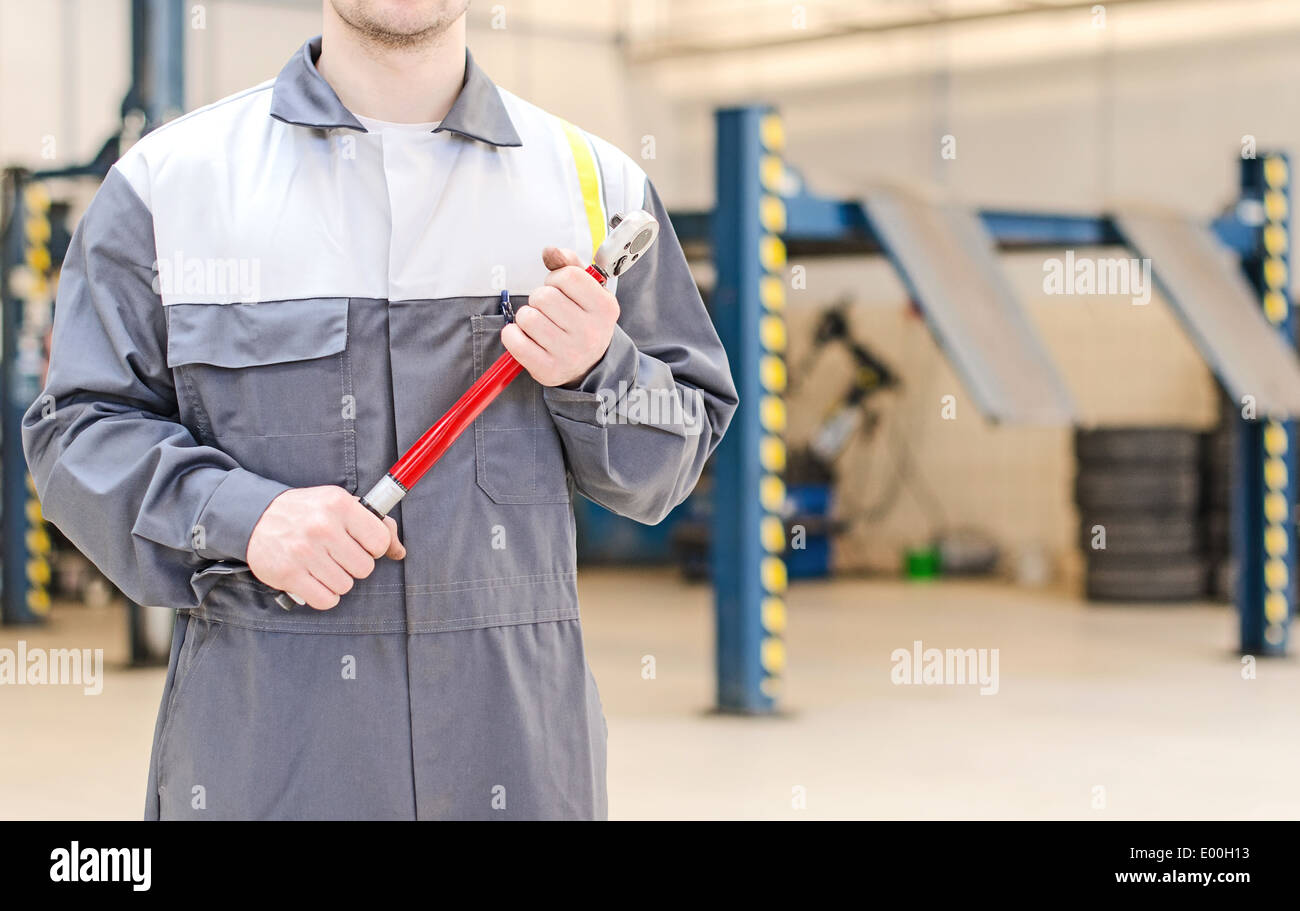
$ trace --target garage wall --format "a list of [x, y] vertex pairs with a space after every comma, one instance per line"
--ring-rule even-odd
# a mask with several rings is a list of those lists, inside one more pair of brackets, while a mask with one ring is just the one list
[[[121, 101], [129, 85], [130, 7], [128, 0], [0, 0], [0, 163], [42, 167], [81, 161], [93, 154], [116, 126]], [[630, 131], [625, 118], [626, 72], [617, 38], [622, 5], [611, 0], [517, 0], [507, 4], [476, 3], [471, 7], [470, 43], [477, 60], [498, 83], [605, 136], [625, 135]], [[305, 39], [320, 32], [320, 0], [208, 0], [187, 3], [187, 108], [192, 109], [273, 77]]]

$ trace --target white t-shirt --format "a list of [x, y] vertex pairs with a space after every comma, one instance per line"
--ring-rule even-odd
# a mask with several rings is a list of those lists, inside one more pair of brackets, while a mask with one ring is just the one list
[[353, 114], [369, 133], [358, 139], [376, 144], [382, 162], [391, 228], [389, 252], [390, 261], [388, 297], [392, 298], [401, 295], [391, 284], [391, 276], [415, 270], [419, 272], [436, 269], [437, 263], [425, 262], [418, 252], [432, 223], [450, 162], [456, 156], [448, 154], [449, 133], [433, 133], [439, 122], [415, 123], [395, 123]]
[[398, 123], [380, 120], [353, 113], [355, 117], [369, 132], [387, 135], [391, 133], [402, 134], [430, 134], [439, 126], [440, 121], [420, 123]]

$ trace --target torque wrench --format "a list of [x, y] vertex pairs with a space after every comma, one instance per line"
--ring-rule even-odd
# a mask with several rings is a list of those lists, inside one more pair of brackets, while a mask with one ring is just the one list
[[[505, 352], [485, 371], [442, 417], [425, 432], [360, 500], [361, 504], [381, 519], [389, 514], [407, 493], [443, 455], [461, 434], [481, 413], [522, 371], [522, 366], [509, 352]], [[586, 272], [604, 287], [609, 278], [621, 275], [637, 262], [658, 236], [659, 224], [647, 211], [639, 210], [624, 216], [615, 215], [611, 218], [608, 236], [596, 251]], [[306, 602], [296, 596], [281, 592], [276, 597], [276, 603], [287, 611]], [[514, 321], [508, 291], [503, 291], [501, 297], [503, 311], [509, 321]]]

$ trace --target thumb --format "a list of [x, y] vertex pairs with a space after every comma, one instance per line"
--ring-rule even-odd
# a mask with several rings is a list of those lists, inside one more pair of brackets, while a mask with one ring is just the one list
[[549, 246], [543, 250], [542, 257], [544, 266], [551, 272], [567, 266], [583, 266], [576, 252], [568, 249]]

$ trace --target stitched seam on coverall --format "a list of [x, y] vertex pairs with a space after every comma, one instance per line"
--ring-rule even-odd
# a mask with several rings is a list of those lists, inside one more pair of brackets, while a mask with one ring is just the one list
[[345, 463], [346, 489], [351, 493], [355, 493], [359, 485], [358, 475], [356, 436], [356, 402], [353, 393], [353, 379], [351, 353], [352, 338], [351, 333], [352, 326], [350, 316], [351, 298], [347, 302], [348, 311], [345, 323], [345, 344], [342, 352], [341, 375], [342, 398], [339, 404], [341, 409], [345, 407], [344, 403], [350, 401], [353, 416], [345, 419]]
[[[173, 680], [171, 697], [168, 701], [167, 716], [159, 736], [157, 751], [158, 765], [156, 784], [161, 802], [161, 792], [165, 789], [165, 771], [166, 746], [174, 724], [174, 718], [181, 704], [181, 698], [188, 690], [186, 684], [193, 678], [207, 654], [211, 651], [210, 647], [225, 627], [224, 622], [200, 617], [194, 618], [213, 626], [206, 633], [206, 637], [195, 646], [195, 650], [191, 655], [183, 676]], [[198, 635], [198, 629], [187, 630], [187, 634]]]
[[[577, 576], [576, 572], [557, 572], [504, 577], [496, 579], [478, 579], [423, 586], [408, 586], [397, 583], [388, 584], [356, 585], [352, 591], [359, 593], [386, 594], [399, 594], [407, 592], [427, 594], [452, 593], [551, 582], [575, 580]], [[272, 595], [272, 590], [263, 583], [231, 578], [223, 584], [254, 589]]]
[[[367, 621], [363, 622], [337, 621], [321, 624], [270, 620], [266, 621], [254, 621], [234, 618], [227, 615], [215, 616], [200, 609], [191, 613], [198, 619], [229, 626], [264, 632], [308, 635], [420, 635], [483, 629], [489, 629], [567, 621], [580, 619], [580, 610], [574, 606], [540, 611], [527, 615], [500, 615], [496, 617], [478, 617], [459, 620], [421, 621], [409, 625], [402, 621]], [[398, 624], [393, 628], [374, 628], [388, 624]]]

